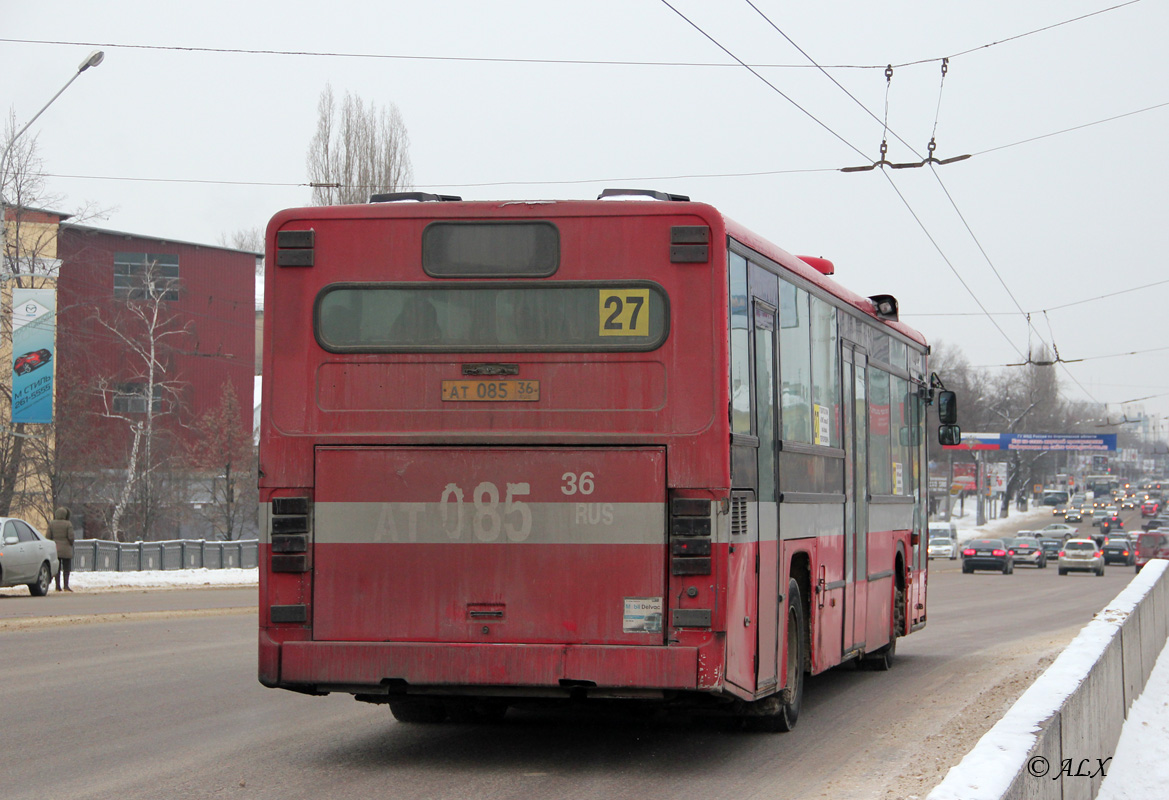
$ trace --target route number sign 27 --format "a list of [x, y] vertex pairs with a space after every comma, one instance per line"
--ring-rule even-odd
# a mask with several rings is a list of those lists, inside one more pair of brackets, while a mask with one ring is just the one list
[[650, 290], [646, 288], [630, 288], [628, 289], [603, 289], [599, 291], [600, 314], [599, 336], [649, 336], [649, 300]]

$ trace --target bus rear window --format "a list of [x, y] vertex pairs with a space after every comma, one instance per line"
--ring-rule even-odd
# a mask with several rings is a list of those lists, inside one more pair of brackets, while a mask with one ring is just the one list
[[559, 265], [559, 232], [552, 223], [540, 221], [518, 222], [436, 222], [427, 226], [422, 235], [422, 260], [424, 271], [433, 277], [546, 277], [554, 274]]
[[326, 287], [317, 297], [315, 311], [316, 341], [330, 352], [563, 352], [646, 351], [658, 348], [667, 338], [669, 325], [668, 299], [663, 287], [648, 281], [615, 283], [457, 284], [336, 284]]

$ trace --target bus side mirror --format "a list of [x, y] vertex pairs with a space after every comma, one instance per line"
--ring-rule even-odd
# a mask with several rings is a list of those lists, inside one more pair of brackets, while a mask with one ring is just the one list
[[955, 391], [941, 391], [938, 395], [938, 411], [940, 423], [944, 426], [951, 426], [957, 424], [957, 404]]
[[953, 446], [961, 444], [961, 430], [959, 426], [955, 425], [940, 425], [938, 433], [938, 439], [940, 444], [944, 446]]

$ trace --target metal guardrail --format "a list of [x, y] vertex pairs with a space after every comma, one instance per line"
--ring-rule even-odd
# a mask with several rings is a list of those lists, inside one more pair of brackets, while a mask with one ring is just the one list
[[210, 569], [233, 568], [254, 568], [258, 566], [258, 540], [221, 541], [183, 540], [156, 542], [123, 543], [100, 540], [83, 539], [75, 542], [72, 569], [76, 571], [113, 571], [172, 570], [206, 568]]

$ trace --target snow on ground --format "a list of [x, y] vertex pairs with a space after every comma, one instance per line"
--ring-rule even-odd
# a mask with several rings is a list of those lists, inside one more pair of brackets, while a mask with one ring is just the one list
[[[208, 586], [220, 587], [239, 586], [256, 586], [258, 582], [258, 569], [227, 568], [223, 569], [186, 569], [180, 570], [117, 572], [113, 571], [71, 572], [70, 587], [76, 592], [120, 591], [137, 589], [194, 588]], [[0, 595], [28, 595], [28, 588], [21, 586], [0, 589]], [[53, 585], [49, 593], [57, 591]]]
[[1164, 797], [1169, 781], [1169, 645], [1161, 653], [1143, 692], [1134, 703], [1123, 727], [1117, 749], [1097, 796], [1097, 800], [1146, 800], [1157, 797]]
[[[1061, 522], [1060, 518], [1054, 517], [1049, 506], [1033, 506], [1027, 511], [1018, 511], [1014, 505], [1010, 507], [1008, 516], [996, 519], [990, 519], [982, 526], [976, 525], [976, 503], [972, 498], [966, 502], [966, 512], [964, 516], [958, 516], [959, 506], [955, 503], [951, 519], [958, 531], [958, 541], [961, 543], [973, 538], [990, 538], [1012, 534], [1014, 529], [1022, 522], [1024, 529], [1039, 529], [1053, 522]], [[935, 515], [930, 518], [931, 523], [942, 522], [941, 515]]]
[[[1002, 797], [1021, 768], [1036, 741], [1040, 723], [1052, 716], [1081, 683], [1119, 630], [1120, 626], [1169, 565], [1161, 560], [1148, 565], [1093, 619], [1007, 712], [928, 796], [927, 800], [991, 800]], [[1161, 742], [1157, 747], [1169, 751], [1169, 742]], [[1164, 796], [1159, 792], [1153, 795], [1133, 795], [1137, 797]], [[1163, 703], [1169, 696], [1162, 694], [1159, 700]]]

